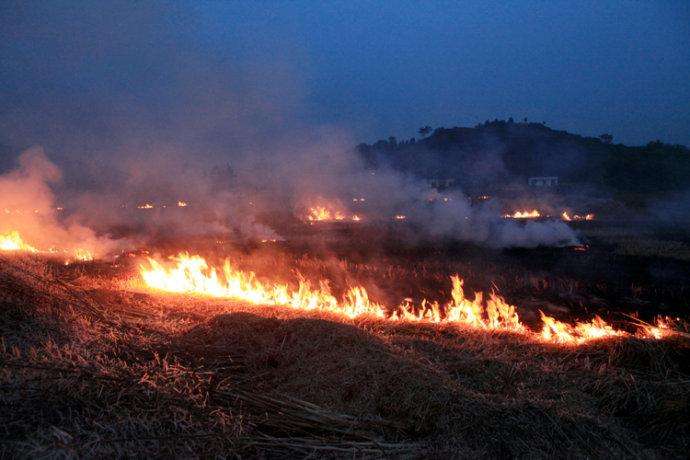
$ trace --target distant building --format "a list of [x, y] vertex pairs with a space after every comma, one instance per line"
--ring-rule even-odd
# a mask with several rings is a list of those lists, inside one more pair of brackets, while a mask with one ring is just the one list
[[552, 176], [544, 176], [542, 177], [532, 177], [528, 178], [528, 186], [533, 187], [554, 187], [558, 186], [558, 177]]

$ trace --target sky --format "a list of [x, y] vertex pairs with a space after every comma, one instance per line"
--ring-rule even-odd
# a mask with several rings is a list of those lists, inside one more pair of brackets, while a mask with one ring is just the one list
[[484, 1], [208, 2], [61, 1], [41, 2], [4, 0], [0, 6], [0, 144], [14, 150], [39, 143], [60, 160], [118, 146], [140, 146], [165, 141], [193, 147], [190, 151], [247, 151], [264, 149], [269, 141], [296, 142], [315, 133], [336, 133], [352, 145], [389, 137], [412, 138], [420, 126], [471, 126], [491, 118], [524, 118], [583, 135], [613, 134], [615, 141], [637, 146], [653, 140], [690, 145], [690, 1]]

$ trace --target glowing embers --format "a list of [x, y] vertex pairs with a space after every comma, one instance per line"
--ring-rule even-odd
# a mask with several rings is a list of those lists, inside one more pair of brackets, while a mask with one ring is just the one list
[[20, 235], [17, 231], [11, 231], [4, 234], [0, 234], [0, 251], [21, 251], [35, 253], [39, 252], [36, 248], [24, 242]]

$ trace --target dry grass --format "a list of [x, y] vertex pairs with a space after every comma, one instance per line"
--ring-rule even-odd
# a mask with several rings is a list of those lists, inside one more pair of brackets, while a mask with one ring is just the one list
[[578, 349], [528, 343], [515, 336], [417, 324], [396, 324], [367, 319], [346, 322], [324, 315], [175, 296], [152, 296], [118, 289], [122, 284], [96, 265], [68, 269], [30, 258], [0, 259], [0, 354], [1, 403], [0, 446], [2, 456], [96, 457], [105, 456], [404, 456], [408, 457], [585, 456], [683, 457], [690, 445], [690, 347], [686, 341], [609, 341]]

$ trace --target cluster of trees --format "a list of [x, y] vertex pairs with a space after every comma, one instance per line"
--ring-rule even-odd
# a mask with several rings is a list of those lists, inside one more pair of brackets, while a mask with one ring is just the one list
[[[401, 170], [427, 178], [447, 177], [457, 179], [460, 186], [467, 176], [476, 170], [499, 168], [503, 176], [491, 173], [484, 176], [492, 180], [502, 177], [520, 180], [539, 175], [558, 176], [562, 183], [586, 184], [621, 192], [660, 193], [690, 189], [690, 151], [687, 147], [654, 141], [644, 146], [633, 147], [613, 143], [613, 135], [604, 133], [597, 137], [587, 137], [549, 128], [546, 124], [526, 121], [516, 122], [511, 118], [505, 120], [488, 120], [473, 127], [435, 128], [424, 126], [418, 129], [419, 138], [400, 141], [393, 137], [370, 144], [360, 144], [356, 148], [369, 167], [374, 168], [384, 163]], [[483, 162], [489, 164], [483, 169], [475, 167]]]

